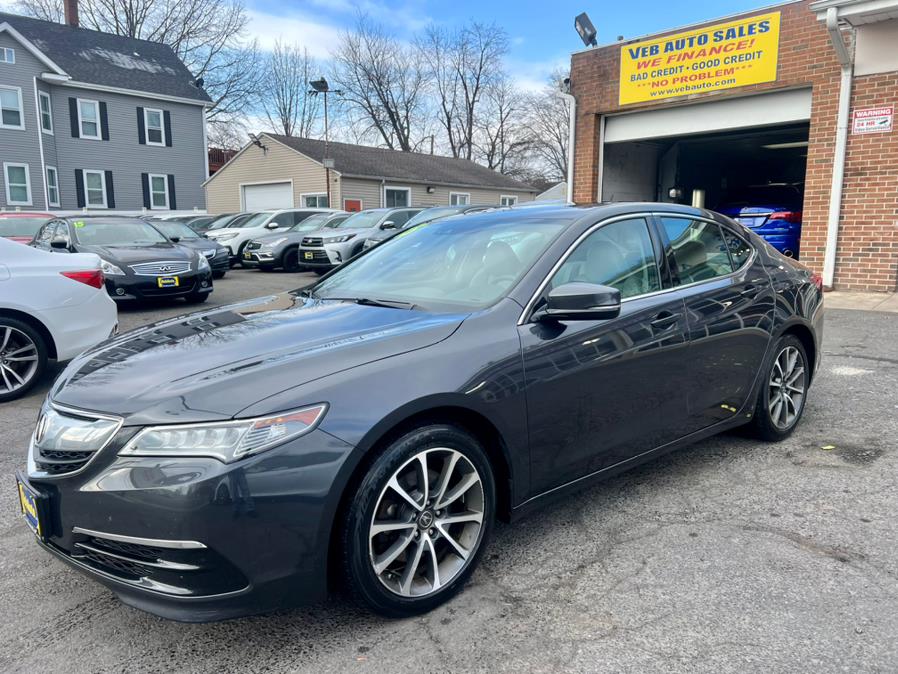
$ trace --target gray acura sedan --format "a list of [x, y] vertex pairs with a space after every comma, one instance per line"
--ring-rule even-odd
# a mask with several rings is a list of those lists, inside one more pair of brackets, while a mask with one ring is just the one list
[[511, 520], [557, 497], [726, 429], [746, 424], [760, 440], [777, 441], [791, 434], [801, 418], [821, 353], [823, 298], [820, 277], [774, 250], [751, 231], [716, 213], [682, 206], [649, 203], [498, 211], [451, 218], [408, 230], [359, 255], [309, 288], [208, 310], [120, 335], [75, 359], [56, 380], [41, 410], [17, 487], [25, 521], [44, 550], [109, 587], [126, 603], [175, 620], [207, 621], [319, 600], [334, 586], [343, 586], [373, 609], [390, 617], [418, 614], [445, 602], [462, 588], [485, 551], [495, 518]]

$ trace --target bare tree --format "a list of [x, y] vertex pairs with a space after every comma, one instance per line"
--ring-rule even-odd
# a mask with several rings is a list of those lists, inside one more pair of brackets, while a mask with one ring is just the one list
[[518, 177], [527, 172], [529, 156], [532, 139], [526, 123], [526, 99], [508, 79], [492, 83], [485, 93], [483, 109], [479, 115], [473, 143], [476, 149], [475, 158], [488, 167], [507, 175]]
[[[259, 56], [256, 42], [244, 39], [248, 20], [242, 0], [81, 0], [79, 7], [80, 23], [85, 27], [105, 32], [163, 43], [170, 46], [196, 78], [203, 78], [205, 88], [213, 101], [209, 114], [210, 119], [243, 114], [250, 109], [258, 78], [257, 71]], [[50, 21], [61, 21], [63, 16], [62, 0], [19, 0], [18, 7], [23, 13]]]
[[428, 79], [439, 110], [439, 120], [453, 156], [472, 159], [476, 143], [474, 138], [478, 125], [478, 112], [490, 87], [501, 86], [504, 78], [503, 60], [508, 48], [507, 34], [495, 24], [481, 24], [475, 22], [452, 32], [436, 26], [430, 26], [416, 43], [420, 60], [426, 64]]
[[333, 80], [343, 92], [343, 108], [357, 131], [355, 135], [363, 137], [373, 134], [388, 148], [406, 151], [412, 151], [424, 117], [425, 91], [425, 74], [414, 51], [386, 32], [383, 27], [375, 23], [366, 15], [360, 13], [353, 30], [346, 32], [332, 56], [334, 63]]
[[289, 136], [311, 137], [318, 111], [318, 98], [309, 95], [309, 83], [316, 68], [316, 64], [306, 49], [302, 49], [297, 45], [290, 45], [277, 40], [272, 51], [267, 55], [259, 91], [260, 105], [274, 131]]
[[549, 77], [549, 84], [544, 91], [530, 96], [526, 107], [527, 125], [530, 131], [531, 151], [534, 161], [548, 178], [562, 181], [567, 174], [569, 130], [569, 107], [567, 101], [556, 94], [567, 74], [561, 71], [556, 71]]

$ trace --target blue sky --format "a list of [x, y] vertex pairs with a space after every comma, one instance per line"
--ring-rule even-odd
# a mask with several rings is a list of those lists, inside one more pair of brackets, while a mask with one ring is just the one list
[[599, 44], [613, 42], [617, 36], [634, 37], [765, 6], [771, 2], [744, 0], [694, 0], [688, 3], [675, 3], [668, 0], [643, 0], [639, 2], [613, 2], [514, 0], [311, 0], [288, 3], [271, 0], [246, 0], [252, 18], [251, 31], [267, 47], [278, 37], [306, 45], [313, 55], [323, 59], [342, 29], [352, 23], [357, 5], [401, 37], [408, 36], [431, 21], [450, 26], [464, 23], [470, 19], [482, 22], [497, 22], [504, 26], [511, 38], [509, 67], [516, 81], [528, 88], [539, 87], [553, 67], [569, 64], [569, 53], [583, 47], [573, 27], [573, 18], [585, 10], [597, 27]]

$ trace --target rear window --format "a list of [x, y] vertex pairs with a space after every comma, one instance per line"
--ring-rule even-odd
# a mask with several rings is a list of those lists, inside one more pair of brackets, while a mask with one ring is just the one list
[[7, 218], [0, 218], [0, 237], [24, 237], [28, 236], [33, 237], [37, 232], [49, 219], [44, 217], [9, 217]]

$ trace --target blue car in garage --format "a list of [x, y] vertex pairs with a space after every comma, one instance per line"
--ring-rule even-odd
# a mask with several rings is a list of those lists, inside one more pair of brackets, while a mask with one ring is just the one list
[[802, 209], [803, 197], [799, 188], [793, 185], [765, 185], [749, 188], [718, 207], [717, 211], [752, 229], [757, 234], [786, 256], [799, 258], [802, 223]]

